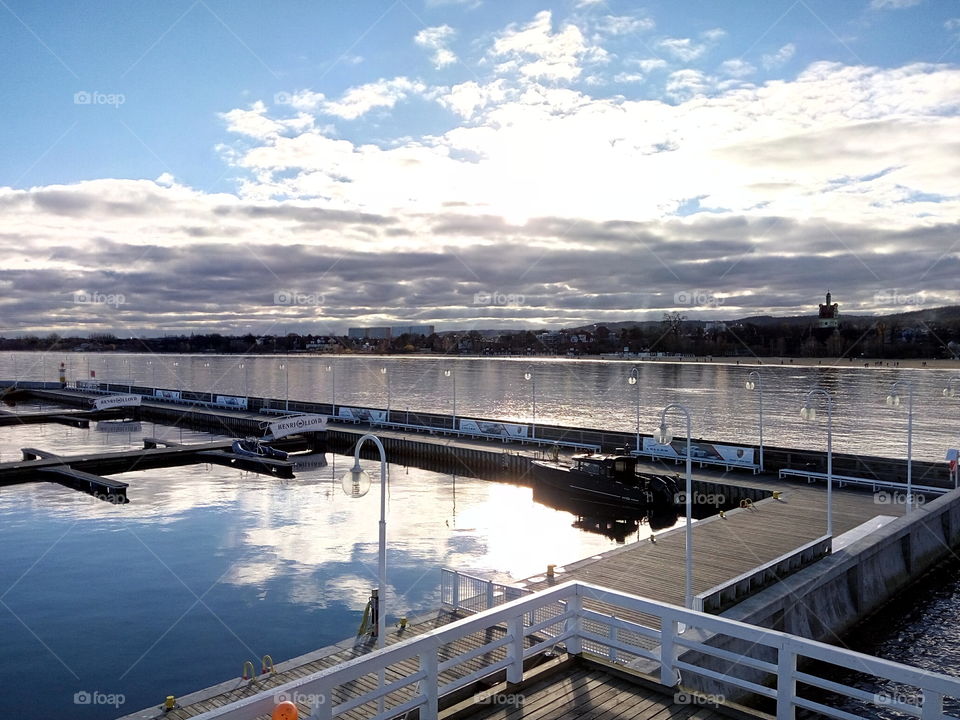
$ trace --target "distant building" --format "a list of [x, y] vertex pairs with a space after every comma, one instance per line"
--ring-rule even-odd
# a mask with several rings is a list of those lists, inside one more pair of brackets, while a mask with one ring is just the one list
[[354, 328], [348, 328], [348, 337], [356, 339], [389, 339], [403, 335], [419, 335], [428, 336], [434, 334], [434, 325], [409, 325], [405, 326]]
[[831, 294], [828, 290], [826, 294], [825, 303], [819, 305], [819, 314], [817, 327], [821, 329], [837, 329], [839, 325], [839, 312], [837, 303], [831, 303]]

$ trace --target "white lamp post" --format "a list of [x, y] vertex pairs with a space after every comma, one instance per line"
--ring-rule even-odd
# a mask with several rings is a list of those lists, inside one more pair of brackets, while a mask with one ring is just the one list
[[391, 394], [391, 378], [387, 366], [380, 367], [381, 374], [385, 375], [386, 381], [387, 398], [386, 417], [386, 422], [390, 422]]
[[379, 451], [381, 468], [381, 488], [379, 535], [377, 631], [377, 646], [382, 649], [385, 643], [386, 625], [385, 621], [386, 591], [386, 502], [388, 482], [388, 468], [384, 446], [377, 436], [365, 433], [356, 444], [354, 455], [355, 461], [353, 467], [341, 477], [341, 485], [345, 493], [352, 497], [361, 497], [368, 492], [371, 484], [369, 475], [360, 466], [360, 454], [363, 444], [368, 440], [374, 443]]
[[834, 403], [832, 396], [828, 391], [820, 389], [814, 389], [806, 392], [804, 405], [801, 410], [801, 417], [806, 420], [813, 421], [817, 418], [817, 411], [812, 402], [813, 397], [824, 397], [828, 416], [827, 431], [827, 535], [832, 538], [833, 534], [832, 503], [832, 414]]
[[336, 416], [336, 377], [334, 364], [332, 362], [326, 366], [325, 370], [331, 374], [331, 415]]
[[907, 478], [906, 511], [909, 514], [912, 510], [912, 444], [913, 410], [914, 389], [912, 381], [898, 381], [893, 384], [889, 395], [886, 398], [886, 404], [891, 407], [898, 407], [901, 403], [901, 398], [897, 388], [904, 385], [907, 389], [908, 397], [907, 458]]
[[[943, 397], [952, 398], [957, 396], [957, 391], [954, 385], [956, 383], [960, 384], [960, 376], [956, 376], [950, 378], [946, 386], [943, 391]], [[953, 465], [953, 472], [955, 488], [960, 481], [960, 473], [957, 473], [956, 464]], [[953, 463], [957, 463], [955, 459]]]
[[244, 395], [249, 398], [249, 370], [247, 362], [241, 362], [236, 366], [240, 369], [244, 371]]
[[693, 609], [693, 583], [692, 579], [693, 557], [692, 510], [692, 474], [691, 451], [691, 416], [689, 410], [681, 404], [671, 403], [662, 410], [660, 416], [660, 424], [657, 435], [657, 443], [665, 445], [670, 444], [673, 438], [666, 423], [666, 413], [673, 408], [684, 414], [686, 422], [686, 480], [685, 503], [686, 524], [685, 531], [685, 608]]
[[638, 455], [641, 449], [640, 444], [640, 385], [639, 380], [640, 372], [638, 366], [634, 366], [631, 370], [628, 377], [628, 384], [636, 386], [636, 451]]
[[752, 371], [748, 373], [748, 379], [745, 384], [745, 388], [751, 391], [755, 389], [758, 391], [759, 411], [759, 467], [760, 473], [764, 471], [763, 423], [763, 392], [762, 377], [758, 371]]
[[444, 376], [452, 378], [452, 388], [453, 392], [452, 401], [452, 428], [455, 433], [457, 429], [456, 417], [457, 413], [456, 377], [456, 372], [452, 369], [446, 369], [444, 372]]
[[532, 440], [536, 440], [536, 374], [533, 365], [527, 365], [524, 375], [524, 380], [531, 381], [532, 395], [532, 412], [531, 435]]
[[289, 362], [280, 362], [280, 369], [285, 370], [285, 410], [289, 411]]

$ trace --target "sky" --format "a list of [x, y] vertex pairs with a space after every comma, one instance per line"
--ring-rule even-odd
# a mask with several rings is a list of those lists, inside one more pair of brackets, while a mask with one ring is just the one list
[[877, 314], [960, 303], [960, 7], [954, 0], [667, 0], [639, 3], [616, 0], [359, 0], [347, 1], [167, 0], [157, 3], [0, 0], [0, 89], [5, 106], [0, 117], [0, 335], [113, 332], [121, 336], [192, 332], [342, 334], [352, 325], [433, 324], [439, 329], [550, 328], [661, 317], [667, 311], [699, 319], [811, 314], [829, 289], [842, 313]]

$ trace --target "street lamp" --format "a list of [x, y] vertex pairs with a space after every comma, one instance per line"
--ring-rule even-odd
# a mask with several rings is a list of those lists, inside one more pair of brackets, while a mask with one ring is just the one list
[[452, 419], [453, 431], [456, 432], [457, 428], [456, 417], [457, 413], [456, 386], [456, 372], [452, 369], [446, 369], [443, 376], [452, 378], [453, 393], [452, 414]]
[[325, 366], [325, 370], [331, 374], [331, 415], [336, 415], [336, 404], [335, 406], [336, 394], [335, 367], [332, 363]]
[[391, 394], [391, 379], [386, 366], [380, 368], [381, 374], [385, 375], [387, 393], [386, 422], [390, 422]]
[[280, 362], [280, 369], [285, 370], [285, 410], [289, 412], [289, 362]]
[[242, 369], [244, 372], [244, 395], [249, 398], [249, 370], [246, 362], [240, 362], [237, 366], [238, 369]]
[[828, 418], [827, 429], [827, 535], [833, 538], [832, 503], [832, 481], [833, 477], [832, 466], [832, 414], [834, 403], [832, 396], [828, 391], [820, 389], [814, 389], [806, 392], [804, 404], [801, 410], [801, 416], [804, 420], [813, 421], [817, 419], [817, 411], [812, 403], [813, 397], [824, 397]]
[[638, 366], [633, 366], [628, 377], [628, 384], [636, 386], [636, 451], [638, 455], [641, 451], [640, 442], [640, 385], [639, 381], [640, 371]]
[[898, 387], [905, 386], [907, 390], [908, 396], [907, 459], [907, 478], [906, 511], [909, 514], [912, 510], [912, 442], [914, 389], [912, 381], [896, 381], [891, 388], [890, 394], [886, 396], [886, 404], [891, 407], [899, 407], [901, 403], [901, 397], [898, 391]]
[[691, 416], [689, 410], [680, 403], [671, 403], [662, 410], [660, 416], [660, 424], [656, 438], [657, 444], [669, 445], [673, 437], [666, 423], [666, 413], [673, 408], [684, 414], [686, 422], [686, 471], [685, 512], [686, 516], [685, 539], [685, 608], [693, 609], [692, 570], [693, 560], [692, 507], [692, 474], [691, 451]]
[[385, 450], [381, 440], [373, 434], [364, 434], [356, 444], [354, 454], [354, 466], [341, 477], [342, 490], [349, 496], [356, 498], [364, 496], [369, 490], [371, 483], [369, 475], [360, 465], [360, 454], [363, 444], [368, 440], [374, 443], [379, 451], [381, 470], [380, 478], [381, 488], [379, 532], [378, 585], [376, 608], [377, 616], [377, 644], [379, 649], [384, 648], [386, 631], [385, 617], [386, 593], [386, 502], [388, 482], [388, 469]]
[[745, 384], [745, 388], [751, 391], [755, 389], [758, 391], [759, 411], [759, 468], [760, 472], [764, 472], [763, 424], [763, 392], [762, 377], [758, 371], [750, 371], [748, 374], [748, 379]]
[[536, 440], [536, 375], [533, 365], [527, 365], [524, 374], [524, 380], [531, 381], [532, 395], [532, 412], [531, 435], [532, 440]]
[[[950, 378], [946, 386], [943, 391], [943, 397], [952, 398], [957, 396], [957, 391], [954, 387], [954, 383], [960, 383], [960, 377], [957, 376]], [[952, 473], [954, 477], [955, 487], [957, 486], [959, 479], [958, 479], [956, 455], [954, 453], [954, 458], [951, 464]]]

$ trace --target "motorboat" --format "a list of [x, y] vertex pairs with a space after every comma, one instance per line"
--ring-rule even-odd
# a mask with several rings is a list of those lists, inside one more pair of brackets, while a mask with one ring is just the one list
[[232, 444], [232, 449], [235, 454], [251, 457], [284, 460], [288, 460], [288, 453], [277, 449], [263, 443], [258, 438], [252, 437], [248, 437], [243, 439], [235, 439]]
[[536, 483], [567, 493], [571, 496], [618, 508], [672, 508], [677, 502], [679, 491], [675, 479], [669, 476], [638, 472], [636, 466], [637, 458], [627, 454], [582, 453], [573, 456], [571, 463], [532, 461], [534, 479]]

